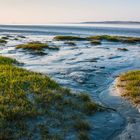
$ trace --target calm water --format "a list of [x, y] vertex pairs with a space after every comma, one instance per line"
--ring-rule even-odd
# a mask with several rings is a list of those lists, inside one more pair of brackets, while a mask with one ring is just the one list
[[80, 36], [95, 35], [105, 34], [116, 35], [135, 36], [140, 36], [140, 25], [128, 25], [121, 24], [123, 25], [115, 24], [117, 25], [105, 24], [55, 24], [51, 25], [25, 25], [11, 25], [0, 25], [0, 32], [1, 34], [6, 33], [18, 33], [42, 35], [59, 35], [57, 34], [66, 35], [82, 35]]

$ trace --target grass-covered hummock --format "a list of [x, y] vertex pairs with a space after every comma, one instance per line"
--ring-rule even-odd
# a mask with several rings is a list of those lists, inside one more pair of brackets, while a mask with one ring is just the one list
[[34, 50], [42, 50], [46, 48], [47, 48], [51, 49], [50, 48], [48, 44], [46, 44], [39, 42], [29, 42], [29, 43], [18, 45], [15, 47], [18, 49], [23, 48], [21, 49]]
[[101, 45], [101, 41], [99, 40], [93, 40], [89, 43], [92, 45]]
[[26, 37], [22, 35], [18, 35], [17, 37], [25, 39], [23, 38], [27, 38]]
[[4, 36], [2, 37], [1, 38], [1, 39], [6, 40], [10, 39], [8, 38], [10, 37]]
[[27, 139], [34, 139], [39, 140], [37, 139], [48, 140], [63, 140], [68, 136], [73, 134], [73, 139], [89, 139], [89, 131], [91, 127], [90, 122], [87, 118], [87, 116], [92, 115], [101, 108], [91, 100], [88, 95], [84, 94], [77, 95], [70, 92], [70, 90], [62, 88], [62, 87], [48, 77], [38, 73], [28, 71], [24, 69], [12, 65], [17, 63], [17, 61], [6, 57], [1, 56], [0, 59], [0, 140]]
[[0, 44], [6, 44], [8, 42], [6, 40], [2, 39], [0, 39]]
[[34, 41], [36, 42], [31, 42], [24, 44], [18, 45], [17, 44], [16, 49], [21, 49], [28, 50], [33, 53], [39, 55], [44, 55], [47, 53], [42, 52], [45, 50], [43, 49], [55, 50], [59, 50], [59, 48], [57, 47], [50, 47], [48, 44], [39, 42], [37, 41], [38, 42]]
[[128, 49], [126, 48], [117, 48], [117, 50], [122, 51], [128, 51]]
[[54, 40], [59, 41], [91, 41], [91, 43], [95, 41], [97, 42], [98, 40], [98, 43], [105, 40], [105, 41], [114, 42], [119, 42], [123, 43], [132, 44], [140, 43], [140, 38], [138, 37], [133, 37], [117, 36], [103, 35], [99, 35], [97, 36], [82, 37], [76, 36], [58, 36], [54, 37]]
[[140, 43], [140, 38], [136, 37], [131, 37], [117, 36], [102, 35], [98, 36], [93, 36], [87, 37], [87, 39], [92, 41], [93, 40], [97, 40], [104, 41], [102, 40], [113, 42], [118, 42], [132, 44], [136, 43]]
[[118, 79], [117, 86], [117, 87], [121, 89], [122, 93], [121, 91], [121, 95], [125, 97], [131, 101], [132, 103], [136, 104], [140, 104], [140, 70], [136, 70], [134, 71], [130, 71], [120, 75]]
[[77, 43], [68, 41], [64, 43], [64, 44], [72, 46], [76, 46], [76, 44]]
[[102, 36], [91, 36], [87, 38], [92, 41], [93, 40], [101, 40], [99, 41], [105, 40], [113, 42], [118, 42], [119, 41], [118, 37], [114, 36], [104, 35], [100, 35]]
[[82, 37], [76, 36], [57, 36], [53, 38], [55, 39], [53, 40], [60, 41], [85, 41], [87, 39]]

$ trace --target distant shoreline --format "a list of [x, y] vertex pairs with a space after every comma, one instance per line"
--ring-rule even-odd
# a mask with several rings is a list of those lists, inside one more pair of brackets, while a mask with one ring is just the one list
[[97, 22], [82, 22], [79, 24], [140, 24], [140, 21], [99, 21]]

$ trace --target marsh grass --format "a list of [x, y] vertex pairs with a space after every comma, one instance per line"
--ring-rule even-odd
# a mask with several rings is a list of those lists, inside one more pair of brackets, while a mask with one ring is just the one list
[[53, 38], [55, 39], [53, 40], [60, 41], [85, 41], [86, 39], [86, 38], [75, 36], [57, 36]]
[[110, 36], [106, 35], [102, 35], [100, 36], [92, 36], [87, 38], [90, 40], [101, 40], [99, 41], [105, 40], [113, 42], [119, 42], [119, 38], [116, 36]]
[[57, 47], [51, 47], [47, 44], [46, 44], [36, 41], [32, 42], [31, 42], [24, 44], [18, 45], [17, 44], [16, 49], [21, 49], [26, 50], [33, 54], [40, 55], [44, 55], [47, 53], [44, 53], [44, 49], [55, 50], [59, 50], [59, 48]]
[[22, 35], [18, 35], [17, 37], [25, 39], [23, 38], [27, 38], [26, 37]]
[[79, 134], [78, 138], [80, 139], [78, 140], [90, 140], [89, 137], [86, 132], [82, 131], [80, 131]]
[[119, 48], [116, 50], [123, 51], [128, 51], [128, 49], [124, 48]]
[[23, 48], [21, 49], [34, 50], [43, 50], [45, 48], [49, 48], [48, 44], [44, 44], [39, 42], [30, 42], [26, 44], [17, 45], [16, 48], [18, 49]]
[[97, 40], [104, 41], [102, 40], [113, 42], [118, 42], [130, 44], [140, 43], [140, 38], [136, 37], [131, 37], [117, 36], [102, 35], [100, 36], [91, 36], [86, 39], [93, 41], [91, 40]]
[[71, 36], [58, 36], [54, 37], [54, 40], [59, 41], [90, 41], [90, 43], [96, 45], [100, 45], [101, 43], [101, 41], [117, 42], [119, 42], [129, 44], [133, 44], [140, 43], [140, 38], [138, 37], [132, 37], [118, 36], [102, 35], [98, 35], [100, 36], [91, 36], [87, 37]]
[[0, 39], [0, 44], [6, 44], [8, 42], [6, 40], [2, 39]]
[[93, 40], [89, 43], [92, 45], [101, 45], [101, 41], [99, 40]]
[[10, 59], [7, 57], [0, 56], [0, 65], [11, 65], [18, 64], [18, 62], [14, 59]]
[[6, 36], [5, 36], [0, 39], [6, 40], [10, 39]]
[[65, 139], [65, 136], [68, 136], [73, 129], [77, 129], [75, 138], [87, 138], [89, 133], [88, 132], [90, 128], [89, 123], [87, 119], [87, 115], [93, 115], [98, 109], [98, 105], [92, 102], [88, 95], [82, 94], [77, 94], [71, 93], [70, 89], [65, 89], [60, 86], [54, 81], [50, 79], [50, 78], [39, 73], [31, 72], [21, 68], [15, 67], [17, 66], [13, 66], [18, 63], [16, 60], [5, 57], [0, 56], [0, 140], [23, 139], [44, 139], [55, 140], [53, 139], [60, 140]]
[[72, 46], [76, 46], [76, 44], [77, 43], [68, 41], [64, 43], [64, 44]]
[[74, 128], [78, 131], [83, 131], [91, 129], [90, 128], [90, 126], [88, 122], [81, 120], [77, 120], [79, 121], [75, 122]]
[[119, 84], [116, 86], [122, 87], [124, 89], [124, 93], [121, 95], [124, 96], [130, 99], [131, 102], [135, 104], [139, 104], [140, 102], [140, 70], [136, 70], [134, 71], [130, 71], [125, 73], [121, 75], [120, 74], [119, 80]]

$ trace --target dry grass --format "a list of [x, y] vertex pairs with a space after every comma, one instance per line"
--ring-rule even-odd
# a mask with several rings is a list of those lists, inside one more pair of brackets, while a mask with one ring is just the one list
[[119, 80], [119, 84], [116, 86], [123, 88], [124, 90], [123, 94], [121, 95], [127, 97], [132, 103], [136, 104], [140, 104], [140, 70], [135, 70], [137, 71], [130, 71], [125, 73], [121, 75], [120, 74]]

